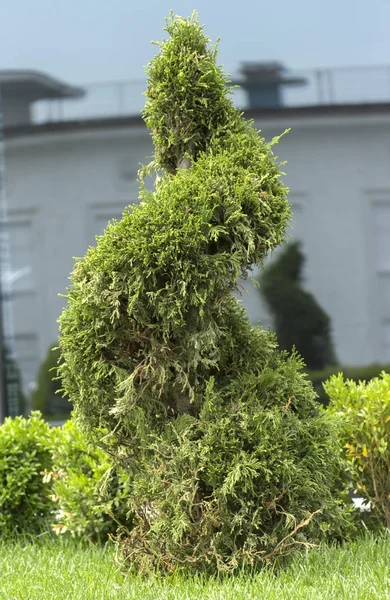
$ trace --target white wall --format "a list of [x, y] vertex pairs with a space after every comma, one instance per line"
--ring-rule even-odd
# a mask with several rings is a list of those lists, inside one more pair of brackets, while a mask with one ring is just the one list
[[[390, 174], [388, 166], [390, 155], [390, 119], [317, 117], [296, 119], [291, 122], [292, 130], [276, 148], [281, 159], [288, 161], [285, 180], [290, 189], [290, 200], [295, 210], [293, 236], [303, 240], [303, 248], [307, 259], [305, 271], [306, 285], [331, 316], [338, 357], [343, 364], [361, 364], [390, 359], [390, 270], [383, 276], [373, 243], [378, 237], [378, 216], [374, 207], [380, 202], [390, 211]], [[81, 256], [102, 230], [110, 217], [119, 217], [126, 204], [137, 201], [136, 172], [140, 162], [146, 162], [153, 150], [147, 129], [132, 126], [126, 129], [37, 135], [9, 140], [6, 149], [6, 173], [15, 269], [31, 265], [32, 275], [16, 287], [15, 308], [17, 341], [28, 379], [57, 335], [57, 320], [64, 303], [57, 293], [64, 293], [75, 256]], [[246, 283], [249, 294], [242, 297], [254, 321], [260, 318], [266, 326], [270, 320], [259, 300], [259, 293]], [[289, 124], [270, 120], [261, 124], [267, 139], [282, 131]], [[380, 251], [390, 266], [390, 244], [386, 233]]]
[[31, 120], [31, 101], [17, 96], [12, 97], [3, 95], [2, 100], [2, 114], [4, 117], [5, 126], [13, 126], [29, 124]]
[[25, 384], [39, 364], [51, 343], [55, 342], [57, 335], [57, 319], [66, 301], [57, 294], [65, 293], [69, 275], [74, 263], [73, 256], [83, 256], [88, 246], [95, 243], [95, 235], [102, 233], [109, 219], [120, 217], [126, 205], [137, 201], [138, 188], [135, 180], [139, 161], [146, 161], [152, 150], [151, 143], [143, 130], [141, 136], [132, 131], [129, 136], [122, 137], [115, 134], [101, 137], [95, 134], [90, 138], [79, 137], [16, 141], [7, 145], [6, 160], [7, 192], [11, 234], [11, 245], [13, 268], [31, 266], [32, 275], [19, 281], [14, 289], [15, 293], [14, 307], [16, 340], [23, 368], [27, 373]]

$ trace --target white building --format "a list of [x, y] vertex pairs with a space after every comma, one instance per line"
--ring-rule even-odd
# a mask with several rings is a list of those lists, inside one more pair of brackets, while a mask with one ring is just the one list
[[[25, 386], [34, 380], [40, 362], [57, 336], [57, 320], [65, 301], [57, 294], [65, 292], [74, 256], [82, 256], [111, 218], [119, 218], [126, 204], [137, 202], [136, 174], [140, 162], [146, 163], [152, 152], [150, 134], [139, 116], [130, 116], [71, 119], [58, 116], [55, 121], [39, 123], [32, 121], [30, 106], [36, 99], [81, 96], [82, 91], [35, 73], [0, 73], [0, 84], [5, 112], [6, 178], [13, 270], [31, 267], [30, 273], [14, 282], [14, 305], [16, 346]], [[293, 236], [302, 240], [306, 257], [305, 284], [331, 317], [337, 354], [341, 364], [354, 365], [390, 361], [390, 102], [313, 104], [302, 106], [282, 106], [248, 109], [247, 114], [268, 139], [291, 127], [291, 132], [282, 139], [276, 151], [281, 160], [287, 160], [285, 181], [289, 187], [294, 216]], [[261, 306], [258, 291], [247, 285], [249, 294], [242, 297], [253, 321], [261, 318], [266, 325], [270, 321]], [[11, 102], [17, 82], [19, 86], [17, 105]]]

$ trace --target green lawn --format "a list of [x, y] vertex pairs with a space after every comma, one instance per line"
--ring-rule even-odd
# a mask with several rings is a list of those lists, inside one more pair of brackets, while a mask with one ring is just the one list
[[124, 577], [117, 571], [113, 561], [112, 549], [82, 548], [72, 543], [60, 543], [50, 540], [34, 544], [4, 543], [0, 546], [0, 600], [78, 600], [112, 600], [120, 599], [133, 600], [228, 600], [277, 600], [314, 599], [357, 600], [390, 599], [390, 533], [376, 540], [371, 537], [340, 547], [326, 548], [310, 551], [308, 555], [297, 557], [287, 570], [276, 573], [269, 569], [252, 577], [243, 575], [227, 578], [223, 581], [202, 577], [187, 579], [180, 577], [165, 579]]

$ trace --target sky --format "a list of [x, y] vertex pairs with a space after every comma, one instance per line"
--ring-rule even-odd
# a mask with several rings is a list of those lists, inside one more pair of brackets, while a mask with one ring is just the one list
[[32, 69], [39, 70], [72, 84], [79, 84], [104, 81], [144, 79], [143, 68], [157, 50], [149, 41], [163, 38], [164, 19], [172, 8], [175, 14], [189, 16], [196, 9], [206, 32], [212, 40], [221, 37], [219, 59], [228, 73], [236, 74], [240, 61], [253, 60], [280, 60], [292, 69], [306, 69], [337, 66], [390, 64], [390, 36], [388, 30], [390, 19], [390, 0], [288, 0], [179, 0], [9, 0], [0, 0], [0, 69]]

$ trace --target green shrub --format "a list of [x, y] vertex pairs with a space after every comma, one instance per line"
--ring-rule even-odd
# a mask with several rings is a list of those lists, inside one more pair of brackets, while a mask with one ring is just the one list
[[312, 294], [302, 288], [302, 270], [304, 259], [299, 242], [294, 242], [287, 245], [285, 249], [265, 269], [260, 278], [260, 291], [273, 318], [275, 331], [280, 349], [291, 351], [294, 346], [303, 358], [308, 369], [322, 369], [327, 365], [336, 363], [335, 355], [331, 338], [329, 317], [320, 306]]
[[56, 380], [58, 363], [60, 359], [60, 352], [58, 347], [53, 346], [49, 349], [44, 361], [41, 365], [38, 373], [37, 382], [37, 386], [32, 397], [32, 406], [33, 410], [40, 410], [45, 417], [61, 416], [63, 419], [70, 415], [71, 405], [68, 400], [64, 399], [58, 391], [59, 385], [58, 380]]
[[344, 376], [345, 379], [352, 380], [356, 382], [363, 381], [367, 382], [380, 375], [382, 371], [390, 372], [390, 365], [370, 364], [372, 365], [356, 366], [329, 366], [322, 370], [316, 371], [307, 371], [308, 376], [313, 385], [314, 389], [317, 393], [319, 402], [325, 407], [329, 404], [329, 397], [324, 388], [324, 384], [332, 375], [336, 375], [341, 372]]
[[39, 412], [33, 412], [29, 418], [18, 417], [14, 418], [6, 418], [4, 422], [0, 427], [0, 536], [6, 536], [16, 533], [24, 533], [37, 534], [49, 518], [54, 505], [49, 496], [49, 492], [43, 481], [42, 472], [51, 468], [52, 431], [47, 423], [43, 421]]
[[127, 475], [114, 469], [108, 456], [102, 449], [90, 446], [74, 421], [70, 420], [56, 432], [53, 456], [53, 468], [45, 474], [45, 482], [51, 482], [52, 498], [56, 503], [57, 512], [55, 521], [52, 526], [57, 534], [69, 534], [73, 537], [81, 538], [85, 541], [106, 541], [109, 534], [115, 533], [118, 525], [130, 527], [132, 522], [126, 516]]
[[67, 305], [60, 318], [61, 375], [63, 388], [74, 404], [76, 415], [91, 438], [109, 446], [110, 452], [129, 475], [128, 507], [134, 516], [134, 528], [119, 539], [124, 557], [134, 569], [162, 568], [171, 571], [180, 567], [236, 570], [245, 564], [257, 565], [342, 530], [345, 519], [333, 494], [340, 468], [339, 450], [333, 419], [322, 410], [296, 356], [278, 352], [274, 335], [252, 327], [240, 304], [232, 295], [253, 264], [262, 264], [269, 250], [281, 243], [291, 213], [272, 148], [231, 104], [224, 75], [195, 16], [187, 20], [172, 17], [166, 25], [170, 38], [161, 44], [159, 53], [148, 67], [147, 100], [144, 115], [155, 142], [155, 160], [143, 173], [156, 169], [159, 174], [154, 193], [141, 186], [140, 205], [127, 209], [120, 222], [112, 222], [83, 259], [77, 260], [71, 279]]
[[339, 416], [342, 424], [341, 433], [341, 444], [344, 449], [353, 485], [366, 501], [371, 503], [373, 511], [390, 527], [390, 374], [382, 372], [381, 377], [372, 379], [369, 383], [362, 382], [358, 383], [351, 380], [345, 380], [342, 374], [332, 376], [325, 384], [325, 390], [330, 398], [330, 410]]
[[4, 363], [3, 367], [5, 399], [6, 399], [4, 408], [5, 416], [10, 417], [24, 415], [26, 408], [26, 400], [23, 391], [21, 375], [19, 367], [15, 357], [7, 346], [4, 346], [2, 359]]
[[126, 517], [127, 474], [114, 469], [108, 455], [98, 448], [92, 448], [74, 422], [69, 420], [62, 428], [51, 428], [39, 412], [35, 410], [29, 418], [7, 418], [0, 427], [0, 536], [10, 536], [16, 534], [36, 534], [52, 527], [56, 533], [63, 533], [81, 538], [85, 541], [103, 541], [121, 525], [130, 528], [131, 520]]

